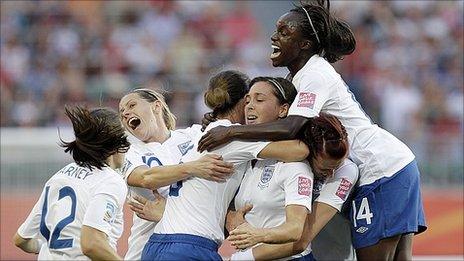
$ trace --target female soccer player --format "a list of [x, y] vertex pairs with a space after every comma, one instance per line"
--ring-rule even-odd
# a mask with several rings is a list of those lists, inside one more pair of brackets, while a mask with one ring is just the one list
[[[124, 154], [130, 146], [116, 112], [105, 108], [94, 109], [90, 111], [81, 107], [70, 108], [66, 106], [65, 110], [73, 125], [75, 140], [71, 142], [63, 142], [62, 146], [71, 154], [75, 162], [67, 165], [55, 174], [47, 181], [39, 199], [24, 223], [20, 226], [14, 237], [14, 244], [27, 253], [38, 253], [40, 249], [39, 259], [44, 260], [66, 259], [71, 260], [85, 259], [110, 260], [121, 260], [115, 250], [116, 242], [123, 232], [123, 224], [122, 211], [127, 192], [123, 178], [114, 170], [122, 166], [124, 159]], [[43, 239], [46, 243], [41, 247], [40, 243]]]
[[[170, 111], [161, 93], [149, 89], [135, 89], [122, 98], [119, 105], [121, 119], [126, 129], [137, 139], [133, 139], [130, 150], [126, 153], [126, 162], [123, 170], [129, 189], [130, 198], [141, 196], [154, 200], [152, 191], [157, 189], [160, 194], [167, 196], [171, 185], [181, 180], [194, 176], [215, 181], [223, 182], [232, 171], [232, 164], [223, 162], [219, 155], [206, 155], [198, 160], [178, 165], [180, 158], [193, 148], [192, 137], [201, 132], [199, 126], [181, 130], [174, 130], [175, 124], [175, 117]], [[156, 223], [144, 220], [134, 214], [131, 234], [128, 240], [128, 250], [125, 256], [125, 260], [140, 260], [143, 248], [152, 233]]]
[[[224, 220], [229, 205], [239, 185], [246, 170], [249, 166], [249, 161], [258, 157], [263, 158], [275, 158], [287, 161], [298, 161], [304, 159], [309, 152], [307, 146], [296, 140], [271, 143], [267, 142], [246, 142], [234, 141], [211, 152], [222, 155], [223, 159], [234, 164], [234, 174], [224, 183], [213, 182], [194, 177], [177, 183], [176, 187], [171, 187], [162, 219], [155, 227], [155, 232], [150, 238], [143, 251], [142, 260], [222, 260], [216, 250], [224, 238]], [[217, 126], [230, 126], [234, 124], [244, 123], [244, 98], [248, 90], [248, 76], [235, 71], [222, 71], [210, 79], [209, 87], [205, 94], [205, 102], [213, 111], [219, 120], [210, 124], [209, 128]], [[195, 148], [198, 141], [203, 133], [200, 133], [194, 141], [195, 146], [182, 160], [188, 162], [201, 156]], [[283, 146], [287, 150], [281, 150]]]
[[[262, 245], [244, 252], [238, 252], [232, 256], [232, 260], [237, 259], [250, 260], [254, 259], [301, 258], [311, 260], [312, 256], [310, 243], [326, 224], [341, 208], [357, 179], [358, 170], [355, 164], [346, 158], [348, 146], [346, 136], [346, 132], [341, 124], [335, 117], [322, 113], [320, 117], [314, 118], [310, 125], [306, 127], [306, 140], [310, 142], [311, 153], [308, 158], [316, 177], [327, 179], [318, 193], [311, 212], [308, 217], [306, 226], [293, 220], [294, 212], [291, 208], [298, 204], [297, 198], [304, 198], [299, 193], [303, 191], [305, 183], [298, 179], [292, 178], [300, 174], [294, 169], [295, 164], [305, 163], [277, 163], [273, 160], [263, 160], [256, 163], [252, 170], [246, 173], [235, 200], [236, 207], [242, 208], [246, 204], [253, 204], [253, 209], [246, 215], [246, 219], [249, 224], [245, 224], [232, 231], [229, 239], [235, 247], [242, 249], [247, 248], [257, 243], [296, 242], [292, 244], [280, 245]], [[251, 87], [246, 99], [245, 113], [247, 124], [257, 124], [272, 121], [286, 117], [288, 110], [296, 95], [296, 90], [291, 82], [281, 78], [257, 77], [251, 83]], [[340, 254], [334, 257], [338, 260], [350, 258], [347, 254]], [[310, 203], [311, 197], [307, 202], [298, 202], [304, 206]], [[350, 241], [340, 243], [350, 246]], [[333, 251], [341, 247], [331, 246]], [[304, 226], [303, 237], [301, 232]], [[307, 220], [305, 214], [303, 221]]]
[[298, 91], [297, 100], [292, 103], [288, 118], [269, 123], [247, 126], [223, 127], [211, 130], [199, 143], [199, 151], [208, 150], [234, 139], [251, 140], [264, 139], [277, 140], [294, 138], [303, 126], [312, 118], [324, 111], [338, 117], [347, 130], [350, 147], [350, 158], [356, 163], [360, 170], [358, 187], [355, 192], [350, 215], [352, 227], [353, 244], [356, 249], [357, 257], [361, 260], [384, 259], [412, 259], [412, 234], [422, 232], [426, 229], [420, 190], [419, 172], [414, 155], [409, 148], [395, 137], [371, 122], [355, 99], [340, 76], [330, 64], [353, 52], [355, 48], [355, 38], [348, 25], [330, 14], [328, 1], [326, 7], [323, 0], [315, 4], [308, 4], [294, 9], [280, 17], [276, 24], [277, 28], [271, 38], [274, 51], [271, 55], [273, 66], [288, 67], [294, 84]]

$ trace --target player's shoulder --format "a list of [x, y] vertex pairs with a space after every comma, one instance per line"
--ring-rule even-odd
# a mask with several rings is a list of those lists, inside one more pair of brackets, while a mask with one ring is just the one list
[[283, 175], [301, 174], [305, 174], [311, 176], [313, 176], [313, 174], [310, 167], [308, 162], [305, 159], [304, 161], [296, 162], [278, 162], [277, 164], [279, 167], [280, 173]]
[[348, 178], [353, 184], [354, 182], [355, 184], [358, 179], [359, 175], [359, 169], [357, 165], [354, 162], [347, 158], [342, 164], [335, 172], [334, 174], [334, 178], [343, 178], [341, 177]]
[[201, 129], [202, 127], [201, 125], [197, 124], [193, 124], [192, 126], [185, 128], [181, 129], [177, 129], [173, 131], [172, 132], [177, 135], [181, 135], [190, 137], [194, 137], [202, 133]]

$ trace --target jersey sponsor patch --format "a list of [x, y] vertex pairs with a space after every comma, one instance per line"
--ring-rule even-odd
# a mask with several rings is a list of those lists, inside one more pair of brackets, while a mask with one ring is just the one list
[[187, 152], [193, 148], [194, 144], [190, 144], [191, 142], [192, 141], [188, 141], [178, 145], [178, 148], [181, 153], [182, 156], [184, 156]]
[[341, 182], [335, 194], [341, 199], [344, 200], [346, 199], [348, 193], [352, 186], [352, 183], [348, 180], [346, 178], [342, 178]]
[[311, 187], [311, 183], [309, 178], [303, 177], [298, 177], [298, 193], [299, 195], [310, 196], [310, 192], [312, 188]]
[[103, 220], [111, 224], [112, 223], [114, 222], [116, 215], [116, 207], [113, 203], [109, 202], [107, 202], [104, 215]]
[[300, 92], [299, 95], [297, 106], [298, 107], [306, 107], [310, 109], [313, 109], [314, 107], [316, 96], [316, 94], [309, 92]]
[[260, 183], [259, 181], [258, 187], [262, 189], [263, 189], [269, 186], [269, 183], [273, 176], [274, 171], [275, 167], [273, 166], [266, 166], [261, 174]]

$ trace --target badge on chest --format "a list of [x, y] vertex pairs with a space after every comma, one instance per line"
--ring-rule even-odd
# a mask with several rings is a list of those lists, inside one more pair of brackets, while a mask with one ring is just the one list
[[259, 188], [263, 189], [268, 187], [271, 180], [273, 176], [275, 168], [274, 166], [265, 166], [261, 174], [260, 181], [258, 185]]

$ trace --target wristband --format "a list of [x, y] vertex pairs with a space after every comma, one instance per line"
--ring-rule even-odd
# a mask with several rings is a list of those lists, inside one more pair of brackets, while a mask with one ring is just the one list
[[233, 254], [230, 259], [232, 261], [254, 261], [255, 259], [252, 252], [252, 248], [248, 248], [247, 250], [243, 251], [239, 251]]

